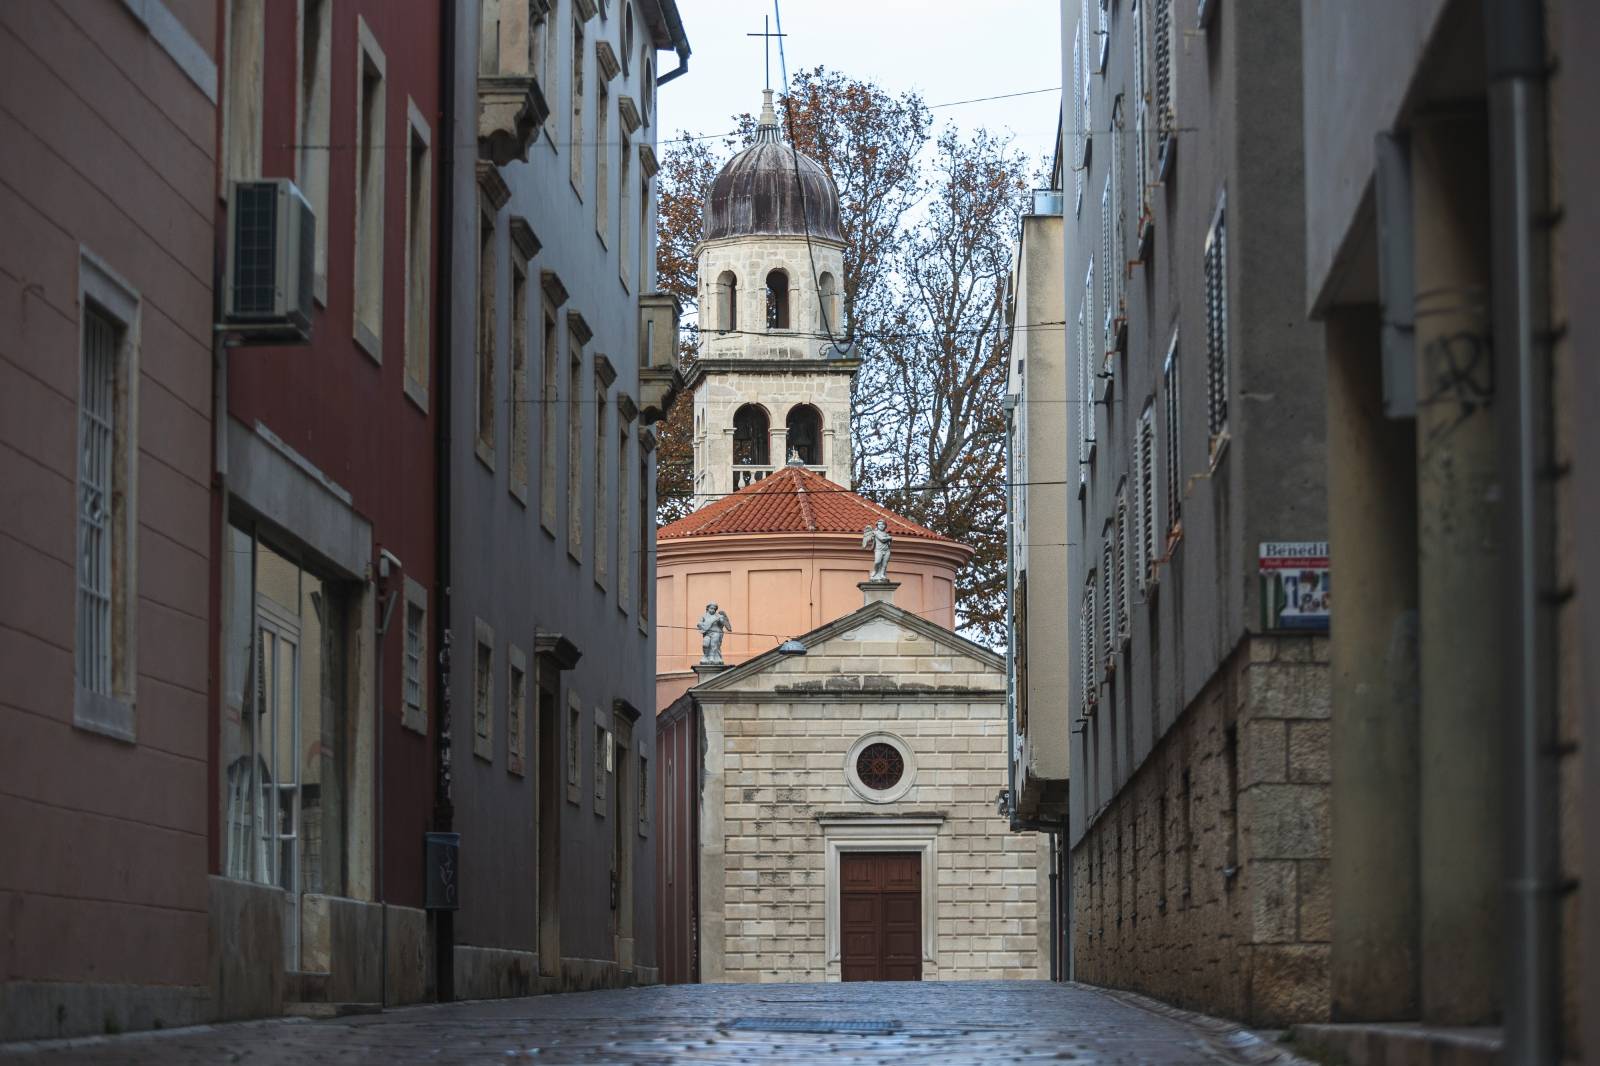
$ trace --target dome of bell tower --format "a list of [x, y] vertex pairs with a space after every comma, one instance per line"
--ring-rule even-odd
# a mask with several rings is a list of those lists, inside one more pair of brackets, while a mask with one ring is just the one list
[[754, 144], [732, 157], [715, 177], [705, 201], [703, 239], [707, 241], [744, 236], [804, 236], [836, 242], [844, 241], [837, 188], [828, 172], [818, 162], [798, 152], [783, 140], [773, 107], [771, 90], [767, 90]]

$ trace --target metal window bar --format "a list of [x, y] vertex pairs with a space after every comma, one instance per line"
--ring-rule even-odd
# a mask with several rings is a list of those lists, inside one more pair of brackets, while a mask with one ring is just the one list
[[1109, 374], [1112, 368], [1113, 326], [1115, 311], [1112, 298], [1113, 278], [1116, 273], [1112, 250], [1112, 183], [1109, 172], [1103, 187], [1101, 206], [1101, 279], [1100, 288], [1103, 324], [1103, 360], [1105, 372]]
[[1114, 547], [1109, 527], [1102, 536], [1101, 602], [1102, 645], [1105, 660], [1103, 666], [1105, 670], [1110, 671], [1115, 645], [1116, 624], [1115, 619], [1115, 599], [1113, 589], [1114, 565]]
[[1086, 128], [1081, 121], [1081, 115], [1084, 109], [1083, 98], [1083, 64], [1082, 37], [1081, 32], [1074, 35], [1072, 84], [1073, 102], [1067, 121], [1073, 123], [1072, 139], [1073, 151], [1070, 158], [1074, 175], [1075, 213], [1081, 210], [1083, 194], [1084, 170], [1081, 165]]
[[1092, 434], [1092, 414], [1091, 397], [1086, 395], [1088, 355], [1084, 338], [1085, 330], [1085, 317], [1081, 307], [1077, 319], [1074, 338], [1078, 371], [1074, 376], [1075, 399], [1080, 415], [1080, 427], [1078, 456], [1080, 467], [1088, 462], [1088, 447]]
[[1181, 521], [1181, 447], [1181, 410], [1176, 340], [1166, 358], [1163, 374], [1164, 387], [1165, 483], [1167, 511], [1166, 521], [1168, 532], [1179, 526]]
[[1158, 130], [1164, 135], [1172, 128], [1172, 17], [1171, 0], [1153, 0], [1152, 14], [1156, 71], [1155, 82], [1155, 111]]
[[1097, 600], [1098, 576], [1096, 572], [1091, 570], [1088, 578], [1086, 590], [1086, 643], [1085, 650], [1087, 671], [1086, 680], [1088, 702], [1092, 705], [1097, 703], [1097, 689], [1096, 680], [1098, 676], [1099, 654], [1096, 626], [1098, 610]]
[[407, 604], [403, 678], [403, 698], [408, 707], [419, 708], [421, 704], [424, 611], [418, 604]]
[[1098, 23], [1098, 72], [1105, 76], [1108, 68], [1110, 37], [1110, 15], [1109, 10], [1110, 0], [1099, 0]]
[[1138, 578], [1141, 589], [1147, 586], [1154, 557], [1155, 520], [1154, 507], [1154, 445], [1153, 404], [1147, 403], [1141, 416], [1139, 431], [1139, 474], [1138, 519], [1139, 529], [1138, 548]]
[[1205, 253], [1205, 277], [1207, 328], [1207, 375], [1208, 431], [1213, 443], [1226, 426], [1228, 414], [1228, 372], [1227, 299], [1225, 237], [1225, 215], [1220, 207], [1216, 222], [1207, 238]]
[[79, 599], [76, 667], [78, 683], [91, 693], [112, 694], [112, 518], [114, 483], [116, 363], [120, 329], [112, 319], [93, 308], [85, 309], [80, 393], [78, 558], [77, 575]]
[[1115, 514], [1115, 527], [1116, 549], [1115, 553], [1117, 634], [1119, 641], [1127, 639], [1131, 629], [1128, 616], [1128, 504], [1126, 491], [1118, 493]]

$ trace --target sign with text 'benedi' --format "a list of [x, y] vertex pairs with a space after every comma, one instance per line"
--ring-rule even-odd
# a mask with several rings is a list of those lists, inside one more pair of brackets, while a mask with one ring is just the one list
[[1324, 631], [1328, 629], [1331, 598], [1330, 573], [1327, 542], [1261, 542], [1259, 550], [1261, 622], [1263, 630], [1301, 630]]

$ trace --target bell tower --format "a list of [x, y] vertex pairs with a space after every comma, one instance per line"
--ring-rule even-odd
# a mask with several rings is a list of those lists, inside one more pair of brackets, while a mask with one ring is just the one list
[[844, 244], [837, 189], [825, 168], [784, 142], [774, 110], [771, 90], [766, 90], [754, 144], [733, 157], [716, 176], [706, 199], [703, 237], [698, 247], [700, 355], [688, 382], [693, 395], [694, 502], [697, 508], [758, 481], [793, 460], [840, 485], [850, 487], [852, 464], [850, 425], [852, 380], [860, 364], [844, 341], [842, 286]]

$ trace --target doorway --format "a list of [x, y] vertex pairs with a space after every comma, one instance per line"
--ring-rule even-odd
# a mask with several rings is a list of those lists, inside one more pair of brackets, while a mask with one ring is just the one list
[[[537, 927], [540, 975], [553, 977], [560, 975], [560, 852], [561, 778], [559, 759], [561, 751], [557, 692], [542, 682], [538, 689], [536, 789], [537, 875]], [[541, 674], [549, 669], [541, 665]]]
[[921, 981], [922, 947], [921, 938], [922, 856], [916, 852], [846, 852], [840, 855], [839, 871], [841, 955], [841, 979], [845, 981]]

